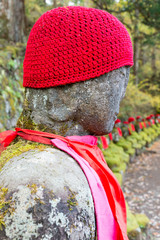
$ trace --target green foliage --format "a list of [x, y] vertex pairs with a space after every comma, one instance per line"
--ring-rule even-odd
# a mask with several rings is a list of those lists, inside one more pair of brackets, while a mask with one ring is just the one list
[[150, 94], [142, 92], [142, 91], [138, 89], [139, 88], [132, 83], [133, 82], [129, 82], [126, 92], [125, 98], [122, 101], [120, 107], [120, 112], [119, 117], [124, 120], [128, 119], [129, 118], [127, 117], [140, 115], [145, 117], [146, 116], [152, 113], [152, 112], [155, 113], [160, 111], [160, 97], [158, 96], [152, 97]]
[[137, 5], [142, 16], [142, 19], [143, 23], [149, 26], [153, 27], [153, 26], [158, 30], [160, 30], [160, 0], [155, 0], [154, 2], [151, 0], [139, 0], [138, 2], [137, 0]]
[[[141, 83], [141, 90], [142, 90], [155, 96], [159, 96], [160, 83], [159, 79], [160, 75], [160, 58], [159, 60], [160, 52], [159, 44], [160, 34], [160, 0], [153, 1], [149, 0], [122, 0], [118, 1], [102, 0], [92, 0], [97, 8], [103, 9], [111, 13], [117, 17], [127, 28], [131, 36], [133, 44], [134, 50], [134, 65], [131, 71], [134, 75], [133, 76], [134, 85], [135, 84]], [[145, 85], [142, 84], [145, 82]]]
[[9, 45], [3, 46], [3, 52], [1, 49], [0, 54], [0, 113], [1, 111], [0, 118], [0, 131], [14, 127], [16, 120], [17, 120], [22, 109], [23, 96], [22, 79], [22, 65], [23, 57], [25, 50], [25, 45], [21, 44], [17, 44], [15, 45]]

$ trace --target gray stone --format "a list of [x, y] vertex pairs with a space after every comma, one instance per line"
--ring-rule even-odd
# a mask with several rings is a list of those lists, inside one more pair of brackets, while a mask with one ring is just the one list
[[0, 182], [3, 187], [7, 188], [14, 203], [14, 210], [12, 214], [8, 212], [4, 219], [5, 223], [5, 230], [0, 233], [0, 239], [14, 239], [18, 240], [23, 239], [27, 240], [34, 239], [42, 240], [53, 239], [57, 239], [62, 240], [67, 239], [88, 240], [95, 239], [95, 223], [94, 206], [89, 186], [85, 176], [78, 164], [67, 154], [57, 149], [48, 148], [42, 152], [38, 150], [31, 150], [11, 159], [4, 167], [0, 176]]

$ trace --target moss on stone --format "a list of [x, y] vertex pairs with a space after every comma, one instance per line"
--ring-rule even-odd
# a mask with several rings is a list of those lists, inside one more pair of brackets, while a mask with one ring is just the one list
[[122, 185], [122, 174], [115, 172], [113, 172], [120, 185]]
[[67, 189], [69, 190], [69, 196], [67, 201], [67, 205], [70, 211], [72, 211], [74, 206], [77, 206], [78, 204], [78, 203], [76, 199], [76, 192], [71, 191], [71, 189]]
[[127, 167], [126, 163], [122, 163], [118, 166], [112, 167], [112, 171], [121, 173], [122, 174], [126, 171], [126, 167]]
[[4, 165], [12, 158], [16, 156], [18, 156], [25, 152], [26, 152], [32, 149], [39, 149], [37, 150], [41, 151], [48, 147], [48, 145], [46, 145], [39, 143], [27, 141], [20, 139], [19, 138], [18, 142], [14, 143], [16, 142], [11, 143], [11, 145], [7, 147], [7, 149], [3, 151], [0, 157], [0, 171], [1, 171]]
[[121, 165], [121, 160], [118, 155], [113, 155], [109, 157], [106, 157], [105, 155], [105, 159], [108, 165], [111, 169], [117, 167]]
[[146, 142], [147, 143], [149, 143], [153, 140], [145, 133], [147, 132], [142, 131], [139, 133]]
[[136, 218], [138, 225], [139, 223], [140, 228], [145, 229], [143, 228], [147, 228], [146, 227], [149, 222], [149, 218], [144, 214], [135, 214], [135, 218]]
[[130, 210], [127, 203], [126, 202], [127, 216], [127, 230], [128, 236], [132, 236], [132, 238], [135, 234], [135, 237], [140, 230], [138, 223], [135, 217]]

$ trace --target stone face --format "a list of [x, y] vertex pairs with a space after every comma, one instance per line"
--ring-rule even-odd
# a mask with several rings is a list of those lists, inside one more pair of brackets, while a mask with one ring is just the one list
[[65, 136], [74, 135], [103, 135], [108, 133], [112, 130], [116, 117], [119, 112], [119, 107], [121, 99], [123, 98], [128, 81], [130, 68], [128, 67], [122, 67], [113, 71], [96, 78], [87, 81], [45, 89], [33, 89], [27, 88], [25, 95], [24, 109], [21, 117], [18, 123], [18, 127], [37, 129], [53, 132], [57, 134]]
[[14, 202], [14, 210], [11, 215], [8, 211], [4, 218], [5, 226], [4, 231], [0, 231], [0, 239], [23, 239], [27, 240], [34, 239], [44, 240], [53, 239], [57, 239], [62, 240], [67, 239], [88, 240], [95, 239], [95, 224], [94, 205], [90, 189], [84, 173], [74, 159], [67, 154], [57, 149], [48, 148], [42, 151], [36, 150], [31, 150], [9, 160], [2, 169], [0, 176], [0, 180], [1, 186], [8, 188], [8, 198], [11, 198], [12, 205]]

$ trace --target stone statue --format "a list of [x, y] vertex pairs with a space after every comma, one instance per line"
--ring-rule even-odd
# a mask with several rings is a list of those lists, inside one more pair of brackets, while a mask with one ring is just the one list
[[[84, 173], [76, 161], [66, 153], [58, 149], [51, 146], [24, 140], [18, 136], [5, 151], [3, 151], [0, 157], [0, 193], [0, 205], [3, 199], [5, 206], [0, 213], [0, 226], [2, 226], [2, 230], [0, 230], [0, 240], [14, 239], [61, 240], [69, 239], [84, 240], [96, 239], [96, 228], [94, 204], [90, 188]], [[17, 124], [19, 128], [38, 130], [52, 133], [63, 136], [70, 136], [77, 135], [81, 136], [88, 135], [98, 136], [107, 134], [112, 131], [116, 117], [119, 112], [120, 101], [124, 96], [129, 77], [130, 62], [112, 70], [94, 77], [81, 81], [45, 88], [26, 87], [24, 101], [24, 108]], [[68, 7], [68, 11], [88, 11], [88, 8], [74, 7]], [[58, 8], [56, 11], [67, 11], [65, 8]], [[90, 11], [96, 11], [101, 12], [101, 10], [92, 10]]]

